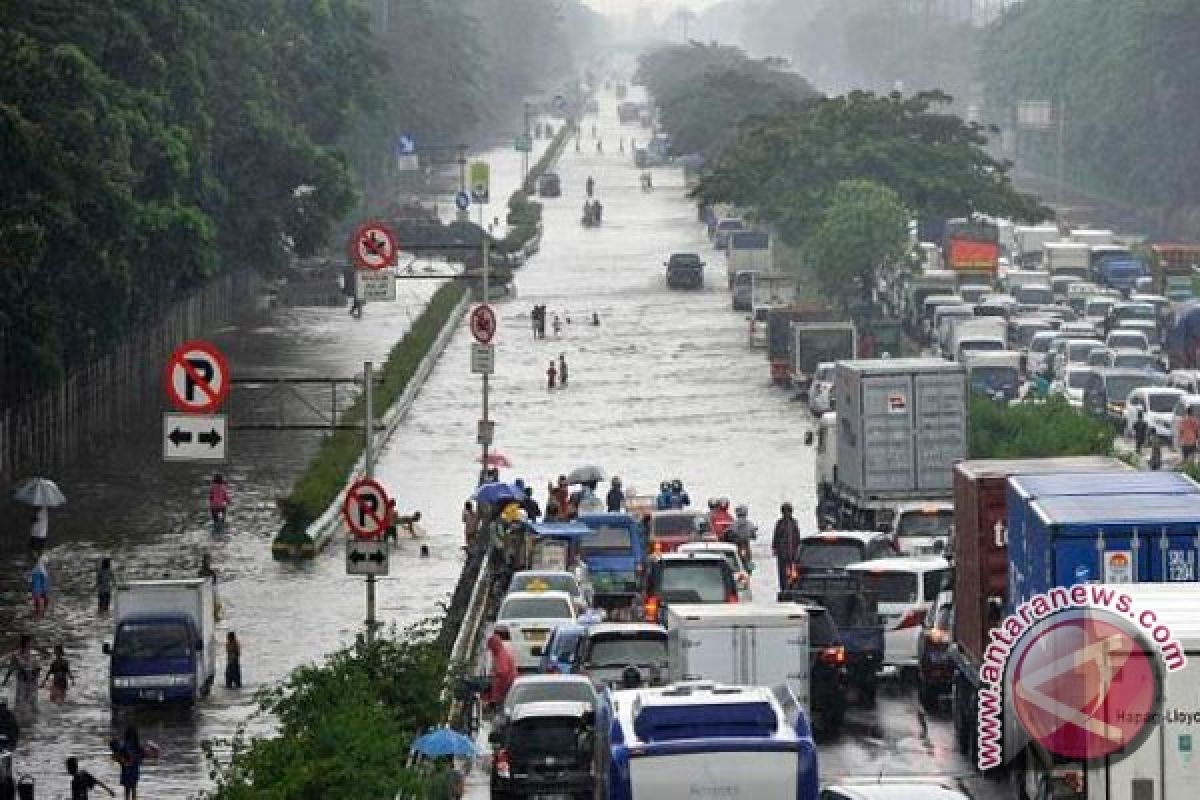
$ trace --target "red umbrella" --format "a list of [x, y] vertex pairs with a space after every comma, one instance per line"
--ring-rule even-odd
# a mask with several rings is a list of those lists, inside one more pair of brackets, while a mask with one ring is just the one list
[[512, 464], [506, 455], [497, 451], [488, 453], [485, 466], [501, 468], [511, 468]]

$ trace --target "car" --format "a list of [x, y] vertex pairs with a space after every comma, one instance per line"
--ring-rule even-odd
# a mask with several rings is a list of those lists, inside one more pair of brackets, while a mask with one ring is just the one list
[[891, 529], [895, 547], [901, 555], [924, 555], [948, 552], [954, 530], [954, 506], [952, 502], [921, 502], [917, 503], [901, 503], [896, 508]]
[[659, 624], [647, 623], [600, 623], [589, 627], [577, 642], [573, 660], [579, 675], [584, 676], [600, 691], [610, 688], [620, 688], [628, 668], [636, 668], [641, 685], [660, 686], [667, 680], [668, 671], [667, 630]]
[[564, 624], [556, 627], [552, 632], [549, 639], [543, 649], [538, 671], [542, 674], [560, 674], [565, 675], [574, 673], [574, 663], [573, 659], [576, 644], [585, 631], [587, 626], [583, 624]]
[[1105, 367], [1110, 366], [1114, 351], [1106, 347], [1094, 349], [1089, 352], [1087, 360], [1086, 366], [1091, 367]]
[[579, 612], [591, 608], [593, 599], [591, 586], [582, 584], [574, 572], [560, 570], [525, 570], [514, 573], [509, 584], [508, 591], [537, 592], [549, 590], [564, 591], [571, 595]]
[[800, 602], [809, 619], [809, 676], [810, 708], [815, 729], [823, 736], [835, 736], [841, 728], [848, 703], [849, 678], [847, 667], [847, 652], [836, 623], [828, 610], [821, 606]]
[[576, 604], [567, 592], [550, 590], [535, 592], [509, 592], [502, 601], [492, 631], [510, 644], [519, 671], [535, 671], [539, 665], [540, 659], [551, 632], [556, 626], [576, 622]]
[[1085, 304], [1082, 312], [1085, 319], [1094, 324], [1103, 324], [1118, 301], [1115, 297], [1099, 297], [1095, 296], [1088, 299]]
[[1200, 394], [1200, 370], [1188, 369], [1174, 369], [1168, 374], [1167, 385], [1174, 388], [1179, 388], [1190, 394]]
[[1062, 396], [1074, 407], [1082, 407], [1085, 393], [1098, 374], [1100, 368], [1084, 365], [1074, 364], [1067, 368], [1062, 378], [1054, 383], [1053, 392]]
[[753, 598], [750, 582], [750, 576], [753, 568], [751, 564], [744, 563], [737, 545], [730, 542], [705, 542], [691, 542], [680, 545], [676, 552], [684, 553], [693, 552], [714, 552], [723, 555], [729, 563], [734, 572], [740, 602], [751, 602]]
[[647, 524], [647, 542], [651, 553], [665, 553], [675, 551], [681, 544], [706, 537], [710, 538], [707, 513], [699, 510], [678, 509], [653, 511], [649, 516]]
[[713, 243], [715, 248], [722, 251], [726, 250], [730, 236], [734, 231], [745, 230], [745, 223], [741, 218], [731, 217], [718, 219], [713, 229]]
[[1105, 345], [1111, 349], [1123, 348], [1140, 350], [1149, 352], [1150, 344], [1143, 331], [1118, 328], [1109, 332], [1105, 339]]
[[1158, 324], [1158, 310], [1154, 304], [1146, 302], [1118, 302], [1112, 306], [1107, 316], [1106, 321], [1110, 330], [1120, 327], [1123, 322], [1129, 320], [1138, 320]]
[[949, 561], [940, 557], [893, 557], [876, 559], [846, 566], [847, 571], [864, 574], [867, 586], [876, 592], [879, 611], [885, 623], [885, 641], [884, 664], [900, 668], [910, 674], [915, 673], [918, 664], [917, 649], [921, 626], [929, 606], [941, 591], [950, 584], [952, 573]]
[[1187, 394], [1182, 390], [1165, 387], [1144, 387], [1131, 390], [1125, 405], [1125, 435], [1133, 436], [1135, 423], [1139, 414], [1143, 414], [1148, 427], [1148, 433], [1158, 436], [1162, 440], [1170, 441], [1173, 437], [1174, 412], [1178, 401]]
[[1097, 370], [1084, 395], [1084, 409], [1098, 417], [1106, 418], [1121, 430], [1126, 426], [1125, 406], [1130, 393], [1136, 388], [1160, 386], [1165, 384], [1166, 378], [1159, 373], [1136, 369], [1103, 368]]
[[1034, 334], [1029, 341], [1026, 357], [1026, 372], [1030, 375], [1048, 374], [1048, 357], [1054, 342], [1059, 334], [1055, 331], [1050, 331], [1041, 331]]
[[1056, 352], [1054, 360], [1055, 373], [1059, 380], [1064, 379], [1066, 370], [1070, 367], [1080, 365], [1086, 366], [1089, 354], [1096, 349], [1104, 349], [1104, 344], [1096, 339], [1068, 338], [1059, 340], [1056, 345]]
[[1162, 359], [1154, 354], [1144, 350], [1124, 349], [1109, 350], [1106, 366], [1119, 368], [1140, 369], [1161, 373], [1164, 371]]
[[673, 253], [664, 264], [667, 268], [666, 275], [667, 288], [698, 289], [703, 288], [704, 275], [703, 270], [705, 264], [696, 253]]
[[820, 362], [815, 369], [809, 391], [809, 407], [812, 413], [818, 416], [824, 413], [834, 410], [834, 385], [836, 374], [836, 364], [832, 362]]
[[538, 195], [541, 197], [560, 197], [562, 193], [560, 176], [555, 172], [547, 172], [542, 174], [538, 181]]
[[939, 593], [929, 608], [923, 621], [918, 641], [918, 666], [917, 689], [919, 702], [928, 711], [936, 710], [940, 697], [951, 690], [955, 669], [950, 650], [953, 639], [953, 591], [944, 591]]
[[939, 779], [915, 778], [899, 780], [889, 777], [868, 783], [847, 783], [840, 781], [822, 788], [818, 796], [818, 800], [969, 800], [970, 795], [958, 788], [947, 784]]
[[531, 702], [515, 706], [503, 728], [490, 732], [489, 741], [493, 749], [489, 795], [496, 800], [523, 797], [591, 797], [597, 780], [598, 744], [595, 727], [596, 709], [585, 702]]
[[1190, 393], [1182, 396], [1177, 402], [1172, 417], [1172, 432], [1170, 446], [1177, 450], [1181, 449], [1179, 438], [1180, 423], [1190, 409], [1193, 416], [1200, 415], [1200, 394]]
[[797, 549], [795, 568], [800, 574], [842, 571], [849, 564], [897, 555], [898, 551], [892, 534], [875, 531], [828, 530], [815, 533], [801, 533]]
[[1160, 329], [1157, 322], [1138, 318], [1125, 318], [1118, 321], [1110, 330], [1115, 331], [1139, 332], [1145, 335], [1149, 344], [1148, 350], [1156, 355], [1162, 352]]
[[769, 306], [756, 306], [749, 318], [750, 325], [749, 330], [749, 343], [752, 348], [765, 348], [767, 345], [767, 325], [770, 308]]
[[665, 553], [650, 559], [641, 596], [642, 620], [664, 624], [666, 607], [672, 602], [693, 603], [738, 603], [738, 590], [733, 571], [728, 562], [720, 553]]
[[492, 727], [496, 729], [503, 728], [511, 716], [513, 709], [522, 704], [538, 702], [578, 702], [588, 704], [594, 711], [600, 700], [592, 682], [586, 677], [579, 675], [520, 675], [509, 689], [503, 704], [497, 711], [493, 718]]

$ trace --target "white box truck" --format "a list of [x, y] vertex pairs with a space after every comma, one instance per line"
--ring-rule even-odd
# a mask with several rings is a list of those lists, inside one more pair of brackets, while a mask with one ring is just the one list
[[208, 695], [214, 681], [216, 660], [215, 595], [213, 582], [205, 577], [191, 579], [134, 581], [119, 585], [116, 590], [113, 641], [103, 647], [110, 656], [110, 700], [115, 705], [137, 705], [190, 704]]
[[1091, 250], [1090, 245], [1085, 242], [1077, 241], [1052, 241], [1044, 243], [1042, 263], [1043, 267], [1049, 274], [1052, 279], [1059, 276], [1073, 276], [1085, 281], [1089, 279]]
[[770, 686], [786, 685], [803, 708], [810, 709], [809, 668], [809, 620], [805, 610], [793, 604], [752, 605], [746, 604], [671, 604], [667, 610], [668, 679], [673, 682], [704, 679], [745, 686]]
[[770, 235], [766, 231], [738, 230], [729, 233], [725, 248], [727, 259], [727, 275], [729, 288], [733, 287], [735, 276], [741, 271], [766, 273], [771, 271], [773, 265]]

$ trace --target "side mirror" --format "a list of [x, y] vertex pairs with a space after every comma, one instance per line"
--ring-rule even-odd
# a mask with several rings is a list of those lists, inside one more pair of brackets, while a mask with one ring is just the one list
[[110, 643], [104, 642], [102, 645], [102, 652], [107, 655], [112, 655], [112, 647]]

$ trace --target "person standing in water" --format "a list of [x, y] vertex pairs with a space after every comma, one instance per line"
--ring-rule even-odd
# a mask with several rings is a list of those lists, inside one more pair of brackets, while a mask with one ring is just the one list
[[208, 494], [208, 503], [213, 526], [213, 534], [220, 535], [225, 532], [227, 511], [231, 500], [229, 489], [222, 475], [216, 473], [212, 479]]
[[41, 670], [39, 661], [32, 648], [32, 637], [28, 634], [22, 634], [19, 639], [18, 650], [10, 657], [6, 674], [0, 685], [4, 687], [15, 673], [17, 679], [14, 700], [14, 711], [17, 717], [24, 722], [30, 721], [37, 715], [38, 685], [38, 676]]
[[51, 682], [50, 698], [51, 702], [60, 705], [64, 703], [69, 685], [75, 679], [65, 656], [63, 645], [55, 645], [54, 656], [40, 686], [45, 687], [47, 682]]
[[558, 369], [559, 381], [561, 388], [567, 388], [568, 382], [568, 366], [565, 360], [565, 354], [560, 353]]
[[552, 390], [556, 388], [556, 382], [557, 372], [554, 361], [550, 361], [546, 371], [547, 381], [547, 389]]
[[240, 663], [240, 657], [241, 653], [239, 640], [234, 632], [230, 631], [227, 635], [226, 644], [226, 660], [225, 679], [226, 689], [242, 689], [242, 677]]
[[112, 593], [114, 581], [111, 559], [106, 557], [102, 559], [97, 570], [96, 581], [96, 586], [98, 609], [98, 613], [102, 615], [108, 614], [111, 605]]

